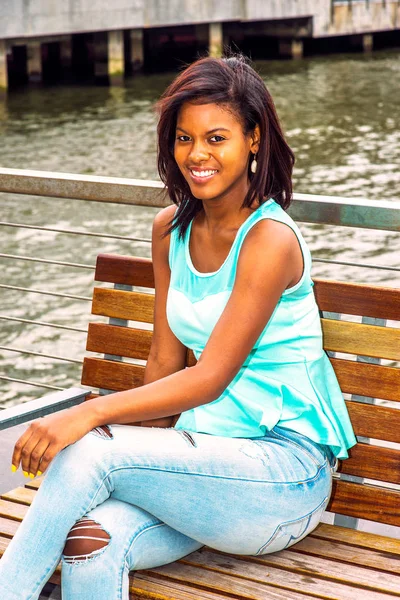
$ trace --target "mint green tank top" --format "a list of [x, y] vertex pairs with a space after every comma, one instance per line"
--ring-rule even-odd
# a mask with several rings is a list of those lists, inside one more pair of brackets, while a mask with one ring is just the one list
[[[272, 198], [257, 208], [239, 228], [227, 258], [217, 271], [206, 273], [198, 272], [191, 261], [189, 246], [192, 220], [183, 240], [179, 240], [177, 228], [171, 233], [169, 257], [171, 276], [167, 300], [167, 317], [169, 325], [175, 336], [199, 358], [217, 321], [224, 310], [234, 285], [237, 263], [242, 244], [249, 230], [262, 219], [271, 219], [288, 225], [297, 236], [303, 255], [304, 269], [300, 282], [284, 291], [269, 321], [237, 374], [219, 398], [214, 401], [183, 412], [174, 428], [229, 437], [261, 437], [276, 426], [296, 431], [323, 445], [328, 445], [337, 458], [347, 458], [347, 451], [356, 441], [341, 391], [331, 364], [323, 348], [319, 311], [315, 301], [311, 276], [311, 254], [297, 226], [288, 214]], [[268, 260], [268, 250], [263, 254], [261, 248], [256, 260]]]

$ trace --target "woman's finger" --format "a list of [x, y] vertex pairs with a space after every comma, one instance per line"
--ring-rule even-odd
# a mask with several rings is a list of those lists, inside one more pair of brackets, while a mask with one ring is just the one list
[[33, 434], [33, 431], [30, 425], [21, 437], [18, 439], [14, 447], [13, 453], [11, 461], [15, 468], [18, 469], [21, 459], [21, 453], [26, 444]]
[[41, 460], [40, 465], [40, 469], [41, 473], [44, 473], [53, 459], [62, 449], [60, 446], [54, 443], [51, 443], [47, 448], [44, 453]]
[[[33, 433], [24, 446], [21, 450], [21, 466], [24, 473], [29, 473], [30, 466], [31, 460], [31, 454], [34, 449], [40, 441], [45, 441], [45, 439], [41, 438], [37, 433]], [[47, 445], [50, 443], [47, 439]]]
[[39, 440], [37, 444], [31, 451], [30, 458], [29, 475], [32, 476], [43, 473], [43, 469], [40, 461], [42, 460], [45, 453], [50, 443], [48, 439], [44, 438]]

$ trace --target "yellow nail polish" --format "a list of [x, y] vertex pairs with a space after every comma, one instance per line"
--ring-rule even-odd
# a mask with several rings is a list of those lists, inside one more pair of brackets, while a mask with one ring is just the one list
[[11, 470], [12, 472], [16, 472], [17, 471], [17, 467], [13, 464], [11, 466]]
[[35, 476], [34, 474], [30, 473], [29, 472], [29, 477], [32, 478], [36, 477]]
[[39, 470], [37, 473], [37, 476], [41, 476], [42, 474], [43, 473]]
[[28, 472], [24, 471], [23, 470], [23, 474], [25, 477], [29, 477]]

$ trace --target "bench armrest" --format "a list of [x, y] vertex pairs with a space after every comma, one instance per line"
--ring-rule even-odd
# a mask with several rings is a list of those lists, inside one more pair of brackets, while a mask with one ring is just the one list
[[91, 392], [77, 387], [73, 387], [68, 389], [51, 393], [39, 398], [0, 411], [0, 431], [37, 418], [42, 417], [48, 414], [63, 410], [82, 403]]

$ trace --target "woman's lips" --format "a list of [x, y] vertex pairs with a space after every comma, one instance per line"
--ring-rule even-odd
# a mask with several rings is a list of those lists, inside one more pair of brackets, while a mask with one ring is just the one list
[[189, 172], [192, 180], [196, 183], [199, 184], [203, 184], [211, 180], [218, 172], [218, 170], [214, 169], [198, 169], [200, 170], [189, 168]]

